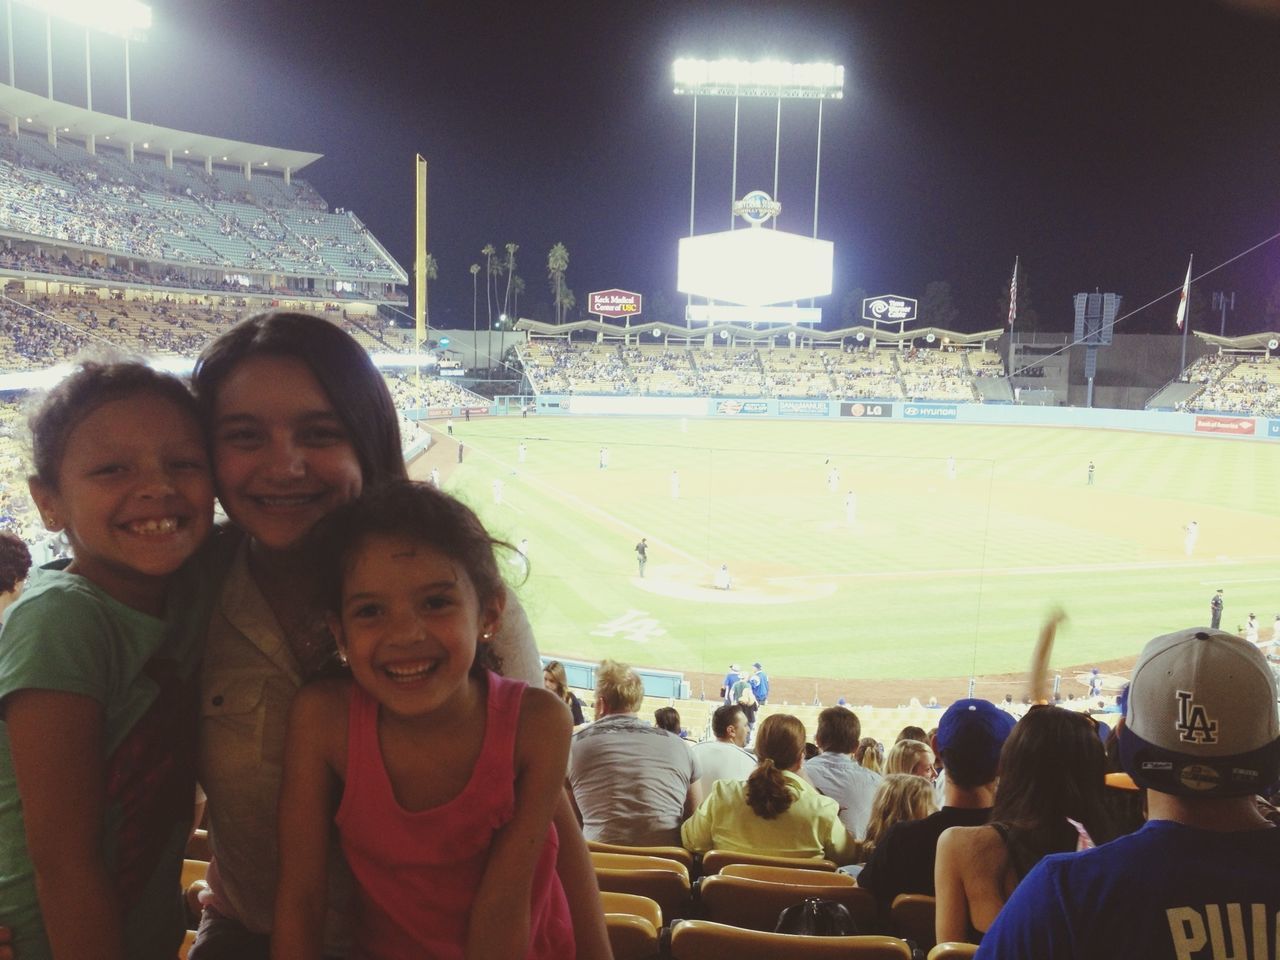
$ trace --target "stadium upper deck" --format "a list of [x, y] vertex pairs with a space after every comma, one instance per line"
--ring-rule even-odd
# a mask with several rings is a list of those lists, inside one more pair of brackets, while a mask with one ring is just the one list
[[[152, 127], [57, 104], [59, 127], [35, 117], [30, 123], [10, 112], [7, 131], [0, 131], [0, 267], [61, 276], [86, 276], [182, 287], [384, 300], [401, 299], [394, 286], [408, 281], [404, 270], [351, 211], [333, 211], [310, 185], [293, 177], [291, 167], [260, 169], [235, 154], [281, 155], [284, 161], [305, 165], [319, 155], [277, 150]], [[106, 123], [149, 138], [121, 145], [95, 133]], [[187, 141], [232, 152], [196, 158], [187, 147], [176, 156], [173, 144]], [[0, 95], [0, 113], [8, 101]]]

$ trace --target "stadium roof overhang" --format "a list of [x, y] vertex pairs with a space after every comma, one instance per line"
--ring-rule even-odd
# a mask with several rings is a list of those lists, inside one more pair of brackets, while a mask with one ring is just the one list
[[920, 327], [900, 332], [875, 329], [865, 325], [824, 332], [800, 325], [783, 325], [766, 328], [754, 328], [730, 324], [715, 324], [693, 328], [683, 325], [665, 322], [633, 323], [629, 328], [596, 320], [585, 320], [562, 324], [549, 323], [521, 318], [515, 325], [515, 329], [535, 336], [564, 337], [577, 332], [603, 333], [606, 338], [620, 338], [626, 336], [668, 337], [682, 339], [702, 338], [710, 334], [717, 336], [723, 331], [737, 340], [766, 340], [795, 334], [797, 339], [807, 339], [818, 342], [838, 342], [848, 339], [858, 340], [860, 334], [863, 342], [873, 340], [894, 345], [927, 339], [931, 334], [936, 342], [945, 342], [960, 346], [975, 346], [999, 339], [1006, 332], [1002, 327], [970, 334], [933, 327]]
[[1261, 332], [1232, 337], [1225, 337], [1201, 331], [1192, 331], [1196, 337], [1210, 345], [1221, 349], [1234, 350], [1264, 350], [1271, 349], [1271, 341], [1280, 341], [1280, 332]]
[[162, 156], [171, 151], [174, 156], [243, 166], [248, 164], [257, 170], [297, 172], [322, 156], [322, 154], [259, 145], [168, 128], [96, 112], [58, 101], [4, 84], [0, 84], [0, 118], [16, 118], [21, 132], [45, 136], [51, 132], [83, 141], [91, 135], [97, 142], [105, 141], [123, 148], [132, 143], [134, 149]]

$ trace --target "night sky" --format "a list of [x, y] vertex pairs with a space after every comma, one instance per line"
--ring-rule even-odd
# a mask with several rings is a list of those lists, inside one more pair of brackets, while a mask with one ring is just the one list
[[[330, 0], [153, 0], [155, 27], [132, 56], [135, 119], [326, 155], [303, 173], [332, 205], [354, 209], [406, 267], [412, 267], [412, 157], [419, 151], [431, 162], [430, 245], [442, 271], [431, 295], [433, 325], [471, 325], [471, 265], [485, 243], [518, 242], [517, 271], [529, 283], [521, 315], [547, 310], [546, 252], [558, 240], [570, 250], [567, 282], [583, 305], [588, 291], [616, 286], [675, 302], [676, 240], [688, 231], [692, 100], [672, 94], [671, 62], [679, 56], [835, 61], [846, 67], [846, 97], [824, 107], [819, 235], [836, 243], [835, 293], [823, 302], [828, 326], [838, 325], [842, 299], [852, 289], [919, 296], [931, 280], [950, 282], [962, 330], [996, 327], [1015, 255], [1022, 258], [1025, 288], [1045, 328], [1069, 328], [1071, 293], [1098, 288], [1122, 293], [1128, 310], [1181, 286], [1190, 253], [1200, 274], [1280, 230], [1280, 19], [1209, 0], [1076, 0], [1072, 2], [955, 0], [769, 4], [601, 0], [591, 3], [334, 2]], [[698, 232], [729, 228], [732, 100], [700, 100]], [[1221, 289], [1239, 293], [1228, 333], [1278, 327], [1265, 313], [1269, 293], [1280, 281], [1280, 239], [1197, 283], [1197, 300]], [[781, 229], [811, 231], [816, 104], [784, 105]], [[773, 101], [743, 101], [738, 193], [772, 187]], [[123, 114], [118, 44], [104, 39], [95, 49], [95, 108]], [[59, 99], [81, 102], [83, 81], [74, 80], [82, 49], [69, 29], [61, 35]], [[1120, 332], [1172, 332], [1177, 294], [1124, 322]], [[37, 50], [19, 56], [19, 86], [42, 89], [44, 66]]]

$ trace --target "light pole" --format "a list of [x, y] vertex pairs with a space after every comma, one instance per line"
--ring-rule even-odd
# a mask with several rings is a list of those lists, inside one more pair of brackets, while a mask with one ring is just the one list
[[1212, 296], [1212, 307], [1220, 312], [1221, 321], [1220, 336], [1225, 337], [1225, 325], [1227, 312], [1234, 310], [1235, 293], [1233, 292], [1215, 292]]
[[[142, 37], [152, 24], [152, 12], [150, 7], [136, 0], [95, 0], [91, 3], [69, 3], [64, 0], [15, 0], [42, 13], [45, 19], [46, 77], [47, 96], [53, 100], [52, 33], [51, 21], [55, 17], [83, 26], [85, 31], [86, 106], [92, 111], [92, 75], [90, 51], [90, 31], [108, 34], [122, 38], [124, 46], [125, 116], [131, 118], [130, 40]], [[6, 19], [9, 37], [9, 85], [14, 85], [12, 20], [11, 9], [13, 0], [8, 0], [6, 7]]]

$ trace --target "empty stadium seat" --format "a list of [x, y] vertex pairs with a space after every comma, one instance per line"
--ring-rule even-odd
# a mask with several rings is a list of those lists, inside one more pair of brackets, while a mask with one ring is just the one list
[[588, 848], [591, 852], [620, 854], [631, 856], [645, 856], [658, 857], [675, 861], [684, 865], [687, 870], [693, 870], [694, 858], [691, 852], [682, 847], [670, 846], [642, 847], [631, 847], [623, 845], [605, 843], [598, 841], [588, 841]]
[[704, 920], [686, 920], [673, 925], [669, 952], [673, 960], [838, 960], [911, 960], [911, 950], [904, 940], [883, 936], [821, 937], [778, 934], [739, 928]]
[[702, 857], [702, 871], [704, 875], [718, 874], [725, 865], [743, 863], [827, 871], [836, 871], [836, 864], [829, 860], [818, 858], [795, 858], [764, 856], [741, 852], [722, 850], [710, 850]]
[[936, 899], [931, 896], [915, 894], [899, 894], [894, 900], [891, 907], [890, 922], [894, 935], [914, 941], [921, 949], [928, 950], [936, 943], [935, 915], [936, 911]]
[[601, 891], [629, 893], [647, 897], [657, 902], [666, 918], [684, 917], [688, 913], [691, 903], [691, 887], [688, 870], [682, 864], [665, 858], [594, 852], [590, 854]]

